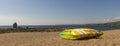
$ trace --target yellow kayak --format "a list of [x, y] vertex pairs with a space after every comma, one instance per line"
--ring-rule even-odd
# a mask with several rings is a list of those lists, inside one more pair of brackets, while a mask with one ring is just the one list
[[93, 29], [87, 28], [79, 28], [77, 29], [66, 29], [60, 33], [60, 37], [64, 39], [69, 39], [73, 40], [78, 39], [89, 38], [94, 37], [98, 37], [104, 34], [102, 33], [104, 32]]

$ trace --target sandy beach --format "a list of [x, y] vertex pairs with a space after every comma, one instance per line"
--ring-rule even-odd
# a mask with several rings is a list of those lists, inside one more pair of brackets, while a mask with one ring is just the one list
[[103, 31], [104, 33], [104, 35], [99, 38], [86, 39], [80, 40], [65, 40], [60, 38], [59, 36], [59, 32], [24, 32], [10, 33], [6, 33], [0, 34], [0, 46], [120, 46], [120, 34], [119, 36], [120, 32], [120, 29], [116, 30], [113, 30]]

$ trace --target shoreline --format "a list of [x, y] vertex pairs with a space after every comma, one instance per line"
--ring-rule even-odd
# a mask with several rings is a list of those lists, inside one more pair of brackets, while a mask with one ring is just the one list
[[14, 29], [16, 28], [11, 28], [5, 29], [1, 28], [0, 31], [0, 33], [7, 33], [20, 32], [59, 32], [64, 30], [66, 28], [20, 28]]
[[[7, 33], [20, 32], [60, 32], [66, 29], [74, 29], [72, 28], [16, 28], [18, 29], [14, 28], [9, 28], [5, 29], [7, 28], [3, 29], [5, 28], [0, 28], [0, 33]], [[112, 31], [110, 30], [97, 30], [100, 31]], [[111, 29], [114, 30], [120, 30], [118, 29]], [[95, 28], [95, 30], [96, 30], [96, 29]]]

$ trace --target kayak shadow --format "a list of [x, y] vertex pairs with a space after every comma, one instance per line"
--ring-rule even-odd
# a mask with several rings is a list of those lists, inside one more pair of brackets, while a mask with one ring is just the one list
[[96, 39], [102, 39], [102, 37], [90, 37], [92, 38], [88, 38], [76, 39], [79, 40], [85, 40]]

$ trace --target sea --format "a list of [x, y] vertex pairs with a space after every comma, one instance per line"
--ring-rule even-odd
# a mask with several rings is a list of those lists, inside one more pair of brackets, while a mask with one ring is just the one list
[[[96, 26], [84, 25], [18, 25], [19, 28], [90, 28], [98, 30], [107, 30], [120, 29], [120, 26]], [[3, 28], [5, 29], [10, 28], [12, 28], [12, 25], [4, 25], [0, 26], [0, 28], [4, 29]]]

